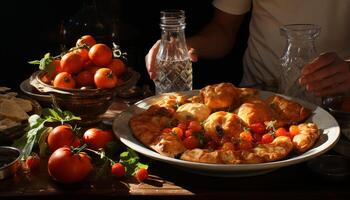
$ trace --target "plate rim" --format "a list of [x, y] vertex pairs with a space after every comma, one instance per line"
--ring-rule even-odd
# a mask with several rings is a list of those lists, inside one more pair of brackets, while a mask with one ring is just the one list
[[[189, 169], [200, 170], [205, 172], [214, 173], [218, 176], [226, 175], [231, 176], [253, 176], [257, 171], [275, 169], [304, 162], [321, 155], [335, 146], [340, 137], [340, 128], [338, 123], [330, 113], [324, 109], [311, 103], [304, 101], [300, 99], [262, 90], [259, 90], [261, 96], [263, 95], [279, 95], [296, 101], [306, 106], [306, 107], [314, 109], [313, 112], [317, 113], [324, 114], [332, 121], [329, 123], [335, 126], [329, 127], [321, 133], [326, 135], [328, 138], [320, 145], [315, 147], [300, 155], [292, 157], [288, 157], [282, 160], [270, 162], [254, 164], [218, 164], [202, 163], [182, 160], [161, 155], [158, 153], [142, 144], [138, 139], [134, 137], [130, 129], [128, 134], [132, 137], [134, 141], [129, 140], [119, 133], [118, 126], [119, 126], [118, 121], [123, 120], [128, 114], [130, 118], [135, 111], [135, 110], [147, 104], [148, 101], [152, 101], [162, 96], [171, 94], [170, 93], [166, 93], [149, 97], [139, 101], [115, 117], [113, 121], [113, 131], [114, 133], [122, 143], [147, 157], [170, 164], [174, 164]], [[182, 94], [191, 96], [194, 93], [200, 90], [192, 90], [185, 92], [175, 92]], [[246, 174], [226, 174], [229, 172], [245, 172]], [[328, 137], [330, 133], [335, 135], [331, 138]], [[126, 123], [127, 128], [128, 124], [129, 117]], [[324, 131], [330, 132], [328, 134]], [[320, 142], [317, 140], [316, 144]]]

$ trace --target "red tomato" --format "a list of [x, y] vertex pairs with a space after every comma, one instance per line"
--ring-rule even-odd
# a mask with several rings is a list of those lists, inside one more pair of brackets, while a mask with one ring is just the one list
[[244, 131], [240, 133], [240, 138], [242, 141], [251, 142], [253, 139], [252, 134], [248, 131]]
[[123, 164], [119, 163], [116, 163], [112, 166], [111, 171], [112, 175], [113, 175], [118, 178], [123, 177], [125, 174], [125, 168]]
[[250, 131], [254, 134], [254, 133], [262, 135], [266, 133], [266, 125], [263, 123], [254, 123], [249, 126]]
[[173, 129], [172, 127], [172, 133], [176, 134], [179, 139], [183, 139], [182, 138], [184, 134], [182, 129], [178, 127], [174, 127]]
[[185, 148], [189, 149], [193, 149], [199, 147], [199, 143], [200, 145], [198, 138], [194, 136], [190, 136], [188, 137], [183, 140], [183, 145], [184, 143]]
[[261, 143], [264, 144], [270, 143], [274, 140], [274, 136], [270, 133], [267, 133], [263, 135], [261, 139]]
[[94, 86], [94, 75], [91, 71], [87, 70], [84, 70], [80, 72], [75, 78], [76, 82], [78, 86]]
[[39, 168], [40, 164], [40, 157], [36, 154], [28, 156], [28, 158], [27, 158], [25, 163], [29, 170], [32, 171], [37, 170]]
[[80, 145], [80, 141], [79, 139], [74, 133], [71, 126], [67, 125], [61, 125], [56, 127], [48, 134], [47, 141], [48, 146], [51, 152], [53, 152], [57, 149], [66, 145], [76, 147]]
[[96, 40], [90, 35], [85, 35], [81, 37], [77, 40], [76, 45], [76, 46], [80, 46], [84, 44], [85, 44], [90, 47], [91, 47], [96, 44]]
[[94, 76], [94, 81], [97, 88], [114, 88], [117, 84], [118, 80], [114, 73], [113, 73], [111, 69], [107, 68], [101, 68], [97, 70]]
[[108, 131], [106, 131], [96, 128], [91, 128], [86, 131], [85, 132], [83, 136], [83, 141], [92, 149], [97, 150], [101, 148], [105, 148], [108, 142], [112, 141], [114, 139], [113, 136], [112, 132]]
[[135, 174], [135, 178], [140, 182], [142, 182], [148, 178], [148, 173], [147, 169], [143, 168], [140, 168]]
[[275, 131], [275, 133], [276, 137], [281, 136], [285, 136], [289, 137], [291, 135], [289, 133], [285, 128], [281, 127], [279, 128]]
[[197, 121], [190, 121], [188, 127], [188, 129], [190, 129], [194, 132], [198, 132], [202, 130], [202, 128], [201, 124]]
[[72, 52], [65, 54], [61, 59], [60, 63], [62, 72], [67, 72], [71, 74], [75, 74], [81, 71], [83, 67], [84, 63], [84, 62], [83, 58], [79, 54]]
[[72, 75], [66, 72], [62, 72], [58, 74], [57, 74], [53, 82], [53, 86], [58, 88], [71, 89], [75, 88], [76, 84], [74, 79], [73, 79]]
[[95, 64], [100, 67], [105, 67], [111, 62], [113, 54], [112, 55], [112, 51], [107, 45], [103, 44], [96, 44], [92, 46], [89, 51], [89, 57], [91, 61]]
[[80, 55], [82, 58], [84, 65], [90, 60], [88, 54], [89, 50], [85, 48], [81, 48], [74, 50], [73, 53]]
[[60, 148], [53, 152], [48, 161], [48, 171], [50, 176], [55, 180], [62, 183], [75, 183], [83, 180], [93, 169], [90, 158], [86, 153], [82, 152], [76, 153], [78, 154], [73, 154], [72, 150], [66, 146]]
[[112, 61], [108, 65], [107, 67], [111, 69], [117, 77], [120, 77], [124, 72], [126, 68], [124, 62], [120, 59], [112, 59]]

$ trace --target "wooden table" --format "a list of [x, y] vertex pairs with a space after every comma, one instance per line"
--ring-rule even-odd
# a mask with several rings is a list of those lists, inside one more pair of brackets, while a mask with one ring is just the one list
[[[119, 179], [111, 176], [104, 176], [96, 178], [96, 170], [87, 179], [80, 183], [69, 185], [65, 185], [57, 183], [50, 178], [47, 172], [47, 162], [42, 162], [39, 170], [33, 172], [29, 172], [21, 170], [13, 177], [0, 181], [0, 199], [79, 199], [131, 199], [183, 199], [184, 197], [192, 199], [216, 199], [223, 197], [233, 199], [265, 199], [269, 198], [298, 199], [346, 199], [350, 197], [350, 190], [349, 186], [350, 180], [346, 180], [341, 182], [324, 179], [310, 170], [305, 163], [295, 165], [281, 168], [267, 174], [250, 177], [234, 178], [227, 178], [198, 175], [173, 166], [146, 158], [142, 158], [150, 162], [150, 178], [143, 183], [138, 182], [132, 177], [127, 177]], [[122, 101], [117, 101], [112, 105], [105, 118], [109, 119], [128, 106]]]

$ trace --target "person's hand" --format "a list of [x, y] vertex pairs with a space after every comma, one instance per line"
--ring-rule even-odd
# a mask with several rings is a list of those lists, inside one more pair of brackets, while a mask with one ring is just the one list
[[[156, 56], [158, 52], [160, 44], [160, 40], [158, 40], [152, 47], [149, 51], [147, 55], [146, 54], [145, 59], [147, 70], [151, 79], [154, 80], [156, 77]], [[190, 58], [192, 62], [196, 62], [198, 59], [195, 49], [191, 48], [189, 48], [189, 52]]]
[[338, 94], [348, 92], [350, 91], [350, 62], [345, 61], [339, 57], [336, 53], [332, 52], [328, 52], [322, 54], [311, 62], [305, 65], [302, 70], [301, 76], [299, 80], [300, 84], [306, 87], [307, 91], [311, 92], [318, 96], [326, 96]]

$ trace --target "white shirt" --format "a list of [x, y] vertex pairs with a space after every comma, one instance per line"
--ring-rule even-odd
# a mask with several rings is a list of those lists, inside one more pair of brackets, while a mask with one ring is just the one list
[[286, 44], [286, 38], [280, 34], [280, 27], [287, 24], [316, 24], [321, 26], [321, 32], [319, 36], [316, 40], [316, 48], [319, 53], [328, 51], [334, 51], [344, 59], [350, 58], [350, 0], [214, 0], [213, 5], [218, 9], [230, 14], [240, 15], [246, 13], [252, 8], [252, 14], [249, 27], [250, 35], [248, 41], [248, 46], [245, 52], [243, 61], [244, 67], [244, 72], [241, 85], [264, 84], [278, 81], [281, 71], [280, 58]]

